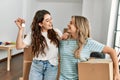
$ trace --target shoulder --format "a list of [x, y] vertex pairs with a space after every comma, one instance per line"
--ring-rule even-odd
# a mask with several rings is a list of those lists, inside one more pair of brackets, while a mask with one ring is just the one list
[[56, 33], [57, 32], [59, 36], [62, 36], [62, 32], [57, 28], [53, 28], [53, 31], [54, 29]]
[[86, 41], [87, 46], [88, 45], [95, 46], [105, 46], [105, 45], [91, 38], [88, 38]]
[[57, 28], [53, 28], [53, 30], [55, 30], [57, 32], [62, 32]]
[[99, 43], [99, 42], [91, 38], [89, 38], [85, 41], [90, 44], [91, 43]]

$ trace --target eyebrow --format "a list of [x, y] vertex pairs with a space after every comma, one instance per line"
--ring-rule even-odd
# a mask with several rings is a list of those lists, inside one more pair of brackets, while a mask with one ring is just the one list
[[44, 19], [44, 20], [48, 20], [53, 18], [51, 17], [49, 18]]

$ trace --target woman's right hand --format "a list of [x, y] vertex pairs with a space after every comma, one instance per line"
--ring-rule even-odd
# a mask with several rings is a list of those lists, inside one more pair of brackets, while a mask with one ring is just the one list
[[24, 27], [22, 27], [22, 23], [25, 23], [25, 20], [21, 18], [19, 18], [15, 20], [16, 25], [18, 26], [19, 30], [24, 29]]

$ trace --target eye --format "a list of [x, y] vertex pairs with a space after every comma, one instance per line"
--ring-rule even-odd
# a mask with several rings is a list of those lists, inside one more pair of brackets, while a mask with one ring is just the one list
[[52, 18], [48, 19], [44, 20], [47, 22], [53, 21], [52, 20]]
[[49, 22], [48, 18], [46, 21], [47, 22]]

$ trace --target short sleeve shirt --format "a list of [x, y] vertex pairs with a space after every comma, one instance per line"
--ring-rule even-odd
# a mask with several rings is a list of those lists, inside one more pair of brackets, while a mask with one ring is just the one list
[[78, 70], [77, 65], [78, 61], [80, 61], [80, 62], [86, 59], [87, 57], [87, 60], [90, 56], [90, 53], [95, 51], [98, 52], [102, 52], [103, 49], [105, 45], [102, 44], [90, 38], [89, 37], [86, 41], [86, 43], [80, 53], [80, 59], [76, 59], [74, 56], [74, 52], [78, 46], [78, 44], [76, 40], [61, 40], [60, 43], [59, 51], [60, 55], [60, 76], [64, 78], [64, 80], [78, 80], [78, 75], [77, 70], [78, 72], [77, 68]]
[[[58, 47], [55, 47], [57, 46], [52, 43], [51, 42], [49, 38], [47, 36], [47, 32], [42, 32], [42, 34], [45, 38], [48, 46], [48, 48], [45, 48], [46, 55], [44, 56], [43, 56], [39, 54], [37, 58], [36, 56], [32, 59], [39, 60], [47, 60], [53, 65], [57, 65], [58, 63]], [[31, 32], [30, 32], [23, 41], [25, 44], [29, 46], [30, 44], [31, 46]], [[63, 35], [62, 34], [60, 30], [56, 28], [54, 30], [56, 31], [59, 36]]]

